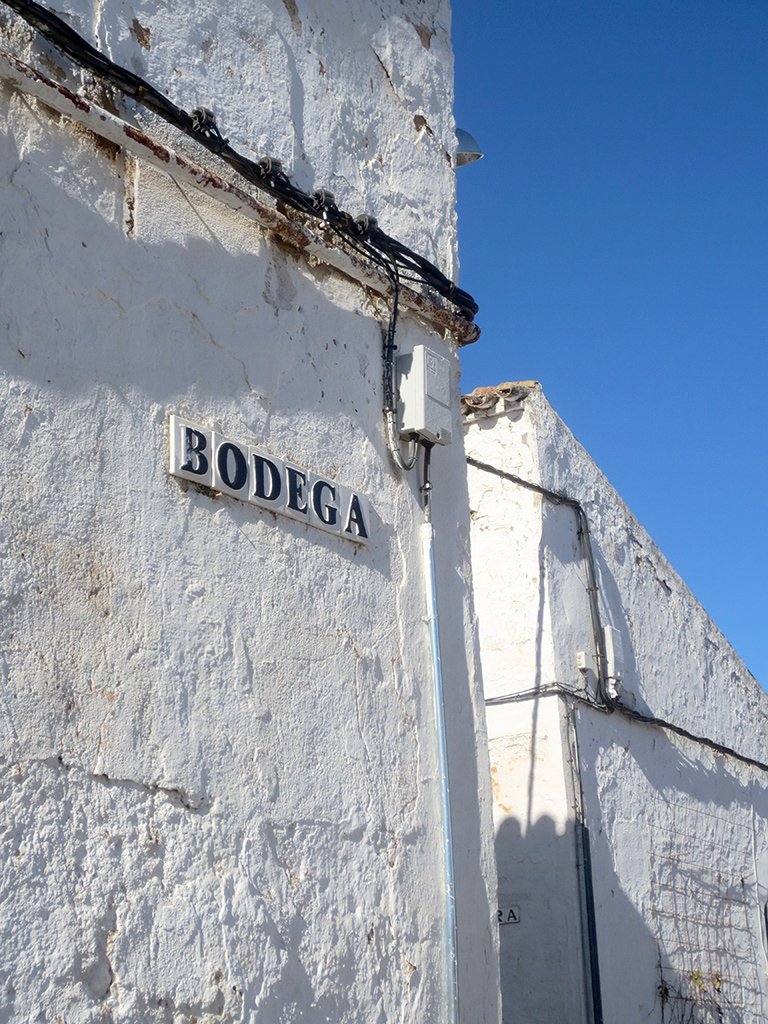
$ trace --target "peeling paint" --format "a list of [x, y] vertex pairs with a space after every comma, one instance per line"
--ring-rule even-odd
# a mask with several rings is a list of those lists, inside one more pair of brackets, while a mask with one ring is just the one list
[[140, 46], [149, 52], [151, 49], [151, 30], [147, 27], [142, 26], [138, 19], [134, 18], [132, 22], [132, 26], [131, 30]]
[[302, 22], [297, 10], [296, 0], [283, 0], [283, 3], [290, 17], [292, 26], [298, 36], [302, 36]]
[[134, 234], [136, 227], [139, 175], [139, 162], [129, 154], [126, 154], [124, 160], [124, 202], [123, 221], [126, 237], [130, 237]]
[[421, 131], [425, 130], [430, 137], [434, 134], [427, 121], [423, 115], [418, 114], [414, 116], [414, 125], [417, 131]]
[[431, 41], [435, 34], [435, 29], [420, 23], [412, 21], [409, 17], [407, 20], [410, 21], [418, 35], [422, 45], [426, 50], [430, 50], [431, 46]]

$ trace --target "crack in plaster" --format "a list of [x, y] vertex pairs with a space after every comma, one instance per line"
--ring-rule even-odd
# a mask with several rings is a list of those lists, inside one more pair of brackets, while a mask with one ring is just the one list
[[[231, 913], [231, 908], [233, 893], [234, 877], [232, 873], [222, 877], [215, 898], [219, 908], [219, 915], [218, 919], [220, 942], [225, 971], [229, 982], [239, 978], [239, 972], [230, 955], [230, 945], [227, 929], [227, 915]], [[246, 876], [249, 885], [254, 891], [259, 899], [263, 902], [260, 892], [256, 889], [247, 873], [243, 871], [243, 860], [241, 855], [244, 847], [243, 837], [241, 833], [238, 840], [240, 848], [237, 852], [236, 863]], [[243, 991], [234, 983], [231, 987], [235, 1001], [243, 999]], [[214, 981], [221, 980], [214, 975]]]
[[399, 99], [390, 74], [383, 61], [375, 49], [371, 46], [371, 50], [380, 66], [383, 72], [395, 98], [402, 107], [402, 101]]
[[207, 334], [210, 342], [213, 346], [219, 349], [233, 361], [241, 367], [245, 383], [248, 389], [256, 398], [261, 400], [263, 396], [252, 386], [248, 374], [246, 365], [244, 360], [232, 352], [224, 345], [217, 341], [211, 332], [206, 328], [195, 314], [191, 312], [191, 315], [200, 325]]
[[343, 643], [349, 646], [353, 652], [355, 657], [354, 687], [355, 707], [357, 727], [365, 754], [365, 768], [366, 796], [365, 811], [367, 819], [371, 817], [371, 808], [373, 800], [373, 796], [371, 788], [370, 767], [373, 761], [371, 750], [366, 737], [363, 725], [363, 716], [361, 710], [361, 665], [364, 659], [360, 653], [346, 625], [337, 629], [337, 633], [341, 638]]
[[181, 788], [165, 786], [158, 783], [148, 783], [128, 778], [113, 778], [104, 773], [91, 772], [76, 764], [65, 762], [62, 755], [52, 757], [38, 757], [12, 762], [4, 758], [0, 758], [0, 764], [4, 764], [9, 768], [18, 768], [18, 779], [23, 778], [25, 765], [37, 764], [70, 772], [76, 772], [108, 788], [115, 786], [127, 789], [135, 789], [143, 791], [151, 795], [160, 794], [166, 797], [176, 806], [180, 806], [191, 813], [205, 815], [209, 812], [212, 801], [206, 798], [194, 799]]
[[[225, 248], [215, 231], [209, 225], [189, 196], [186, 191], [172, 174], [168, 173], [169, 177], [181, 194], [184, 200], [220, 250], [225, 251]], [[192, 278], [196, 285], [201, 296], [208, 301], [208, 297], [203, 294], [198, 283]]]
[[[190, 318], [200, 329], [210, 344], [221, 351], [231, 359], [235, 364], [239, 365], [242, 371], [245, 383], [249, 391], [259, 400], [265, 398], [251, 385], [246, 366], [245, 361], [217, 340], [195, 312], [173, 301], [172, 306], [183, 316]], [[199, 284], [192, 275], [188, 275], [201, 295]], [[142, 305], [147, 306], [151, 302], [147, 302]]]

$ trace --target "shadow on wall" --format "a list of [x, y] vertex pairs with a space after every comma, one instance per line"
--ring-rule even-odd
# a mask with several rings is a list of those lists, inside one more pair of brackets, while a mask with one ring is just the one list
[[[703, 751], [696, 761], [662, 732], [613, 717], [605, 720], [585, 711], [579, 717], [584, 793], [592, 831], [592, 858], [605, 1020], [648, 1020], [669, 1024], [756, 1024], [763, 1019], [766, 980], [762, 908], [768, 895], [763, 879], [768, 860], [766, 817], [768, 802], [764, 781], [748, 769], [732, 773], [724, 759]], [[644, 1014], [632, 1012], [642, 1004], [646, 1007]]]
[[[768, 1004], [768, 952], [764, 933], [768, 912], [768, 777], [654, 728], [582, 709], [577, 713], [584, 791], [590, 834], [602, 1004], [604, 1024], [757, 1024], [766, 1018], [763, 1007]], [[496, 838], [500, 908], [517, 907], [511, 923], [500, 925], [503, 1024], [588, 1021], [583, 1006], [590, 973], [584, 967], [574, 826], [535, 816], [535, 801], [552, 795], [541, 771], [544, 755], [537, 743], [539, 700], [532, 709], [533, 735], [528, 735], [528, 778], [520, 761], [515, 789], [528, 792], [527, 812], [502, 820]], [[582, 683], [576, 665], [576, 651], [594, 651], [577, 520], [569, 508], [542, 503], [541, 563], [538, 631], [529, 641], [537, 646], [535, 688], [555, 682], [574, 687]], [[630, 633], [625, 577], [615, 554], [604, 508], [587, 507], [604, 540], [593, 545], [604, 622], [619, 630], [623, 642], [625, 677], [631, 684], [621, 698], [639, 711], [649, 713], [640, 685], [644, 669], [651, 694], [671, 692], [674, 706], [701, 717], [705, 697], [705, 668], [696, 652], [686, 654], [693, 669], [684, 685], [679, 673], [664, 674], [664, 660], [652, 649], [647, 666], [637, 664]], [[659, 576], [643, 568], [649, 579], [644, 603], [653, 610], [671, 589]], [[554, 647], [552, 668], [540, 653], [550, 627]], [[676, 629], [672, 614], [655, 640], [658, 648]]]
[[514, 908], [513, 921], [500, 924], [500, 958], [503, 1024], [580, 1024], [586, 1020], [584, 1012], [584, 989], [574, 831], [570, 823], [563, 833], [550, 816], [541, 816], [524, 831], [518, 818], [509, 815], [501, 822], [496, 835], [496, 852], [499, 880], [499, 908], [505, 921], [510, 919], [509, 909]]
[[[496, 832], [496, 852], [499, 876], [499, 908], [508, 923], [500, 924], [500, 957], [503, 1024], [593, 1024], [585, 1006], [587, 986], [591, 985], [589, 967], [584, 958], [574, 829], [572, 823], [561, 833], [552, 818], [543, 815], [523, 834], [521, 823], [514, 817], [505, 818]], [[612, 866], [604, 838], [593, 844], [593, 869], [599, 909], [598, 955], [603, 1019], [607, 1024], [722, 1024], [745, 1024], [760, 1019], [719, 997], [718, 980], [703, 972], [674, 970], [674, 950], [665, 950], [622, 887]]]

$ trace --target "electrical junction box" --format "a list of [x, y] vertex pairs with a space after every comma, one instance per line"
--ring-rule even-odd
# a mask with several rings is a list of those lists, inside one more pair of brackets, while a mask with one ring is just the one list
[[443, 445], [450, 444], [453, 415], [451, 405], [451, 365], [448, 359], [423, 345], [414, 346], [413, 352], [398, 356], [396, 363], [398, 398], [398, 426], [401, 436], [408, 438], [414, 433], [424, 440]]

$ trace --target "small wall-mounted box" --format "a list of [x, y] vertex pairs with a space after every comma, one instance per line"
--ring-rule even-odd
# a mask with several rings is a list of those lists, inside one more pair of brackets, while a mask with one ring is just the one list
[[617, 682], [622, 682], [624, 674], [624, 655], [622, 639], [619, 630], [611, 626], [606, 625], [603, 630], [606, 656], [606, 677]]
[[412, 352], [398, 356], [396, 363], [398, 390], [398, 426], [401, 436], [408, 438], [414, 434], [425, 440], [444, 445], [450, 443], [452, 426], [451, 391], [451, 365], [448, 359], [423, 345], [417, 345]]

